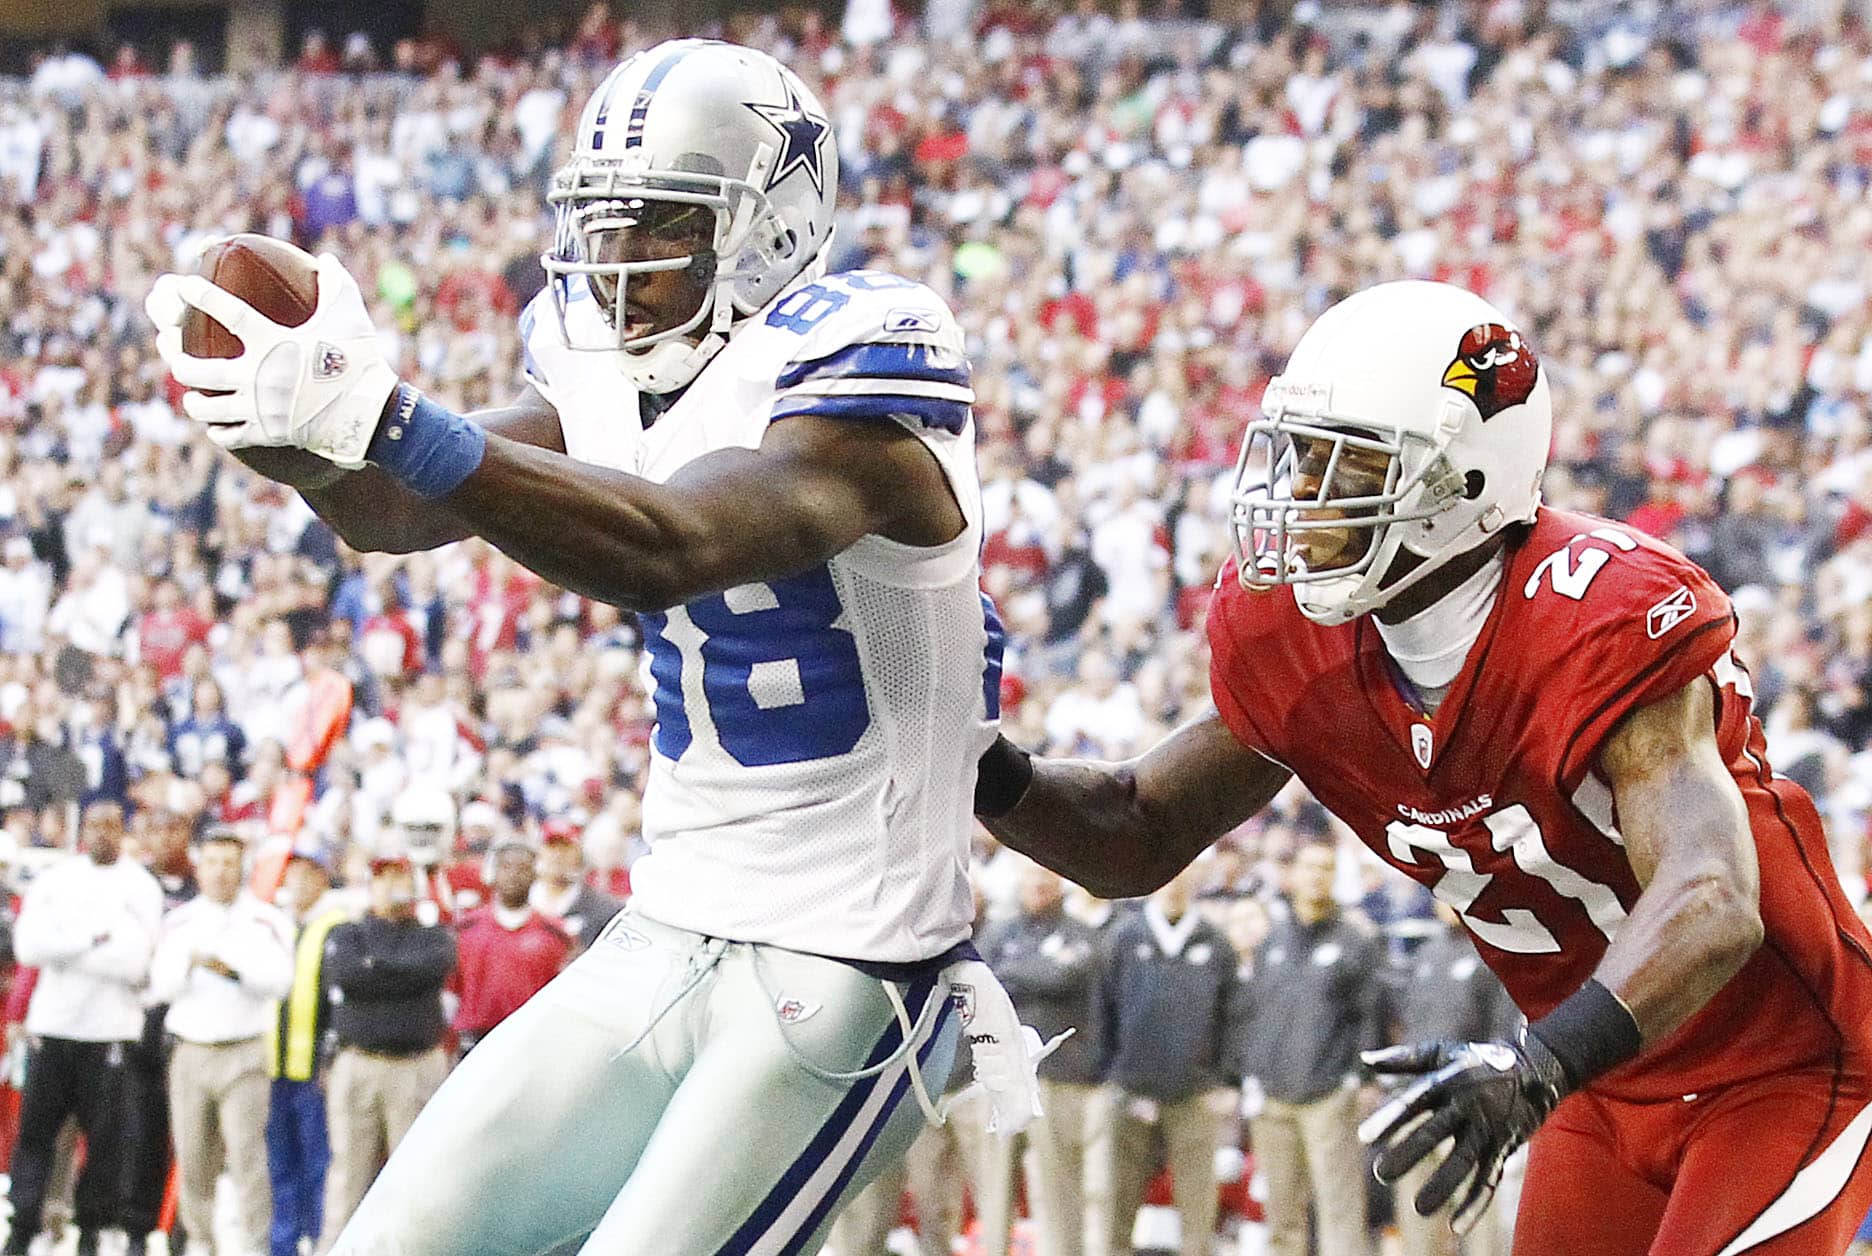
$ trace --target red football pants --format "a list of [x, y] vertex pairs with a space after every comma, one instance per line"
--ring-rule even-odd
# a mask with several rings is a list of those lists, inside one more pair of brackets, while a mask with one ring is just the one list
[[1832, 1070], [1813, 1070], [1741, 1084], [1687, 1100], [1632, 1104], [1583, 1092], [1567, 1099], [1534, 1137], [1516, 1228], [1514, 1256], [1840, 1256], [1872, 1204], [1872, 1156], [1865, 1155], [1872, 1128], [1872, 1088], [1862, 1078], [1836, 1086]]

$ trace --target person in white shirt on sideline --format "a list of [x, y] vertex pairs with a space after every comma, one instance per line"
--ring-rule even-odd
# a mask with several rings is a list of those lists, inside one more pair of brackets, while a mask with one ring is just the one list
[[86, 1138], [88, 1156], [75, 1193], [80, 1253], [93, 1256], [101, 1230], [122, 1226], [125, 1052], [141, 1032], [143, 1016], [139, 990], [146, 978], [161, 919], [163, 896], [156, 878], [134, 861], [120, 858], [124, 832], [123, 808], [115, 802], [97, 801], [85, 809], [80, 835], [87, 858], [69, 858], [44, 870], [26, 891], [14, 935], [18, 963], [41, 970], [25, 1022], [29, 1041], [18, 1140], [11, 1164], [12, 1227], [3, 1250], [11, 1256], [25, 1253], [39, 1227], [60, 1128], [73, 1115]]
[[232, 1176], [238, 1193], [239, 1253], [263, 1252], [272, 1211], [264, 1134], [270, 1093], [263, 1039], [271, 1003], [291, 990], [293, 925], [282, 911], [243, 891], [245, 844], [231, 829], [212, 829], [200, 841], [196, 862], [201, 894], [167, 914], [150, 972], [150, 999], [171, 1004], [164, 1027], [175, 1041], [169, 1067], [171, 1122], [178, 1164], [181, 1218], [190, 1238], [189, 1255], [213, 1251], [215, 1185], [224, 1167]]

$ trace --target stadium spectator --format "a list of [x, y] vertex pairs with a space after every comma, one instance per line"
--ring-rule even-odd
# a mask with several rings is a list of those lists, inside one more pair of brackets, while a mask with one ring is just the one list
[[1215, 1157], [1232, 1094], [1225, 1089], [1221, 1053], [1236, 958], [1224, 934], [1193, 910], [1193, 892], [1208, 870], [1200, 863], [1191, 865], [1151, 897], [1141, 910], [1116, 922], [1105, 937], [1095, 1018], [1110, 1111], [1110, 1225], [1105, 1253], [1127, 1253], [1146, 1184], [1157, 1173], [1159, 1140], [1171, 1174], [1183, 1256], [1208, 1256], [1217, 1214]]
[[17, 810], [35, 818], [36, 844], [59, 845], [44, 832], [45, 824], [62, 824], [65, 804], [76, 803], [85, 785], [84, 767], [67, 742], [66, 732], [62, 726], [60, 699], [42, 686], [39, 695], [20, 695], [11, 728], [0, 742], [0, 809], [10, 813]]
[[295, 846], [286, 863], [277, 901], [290, 917], [295, 931], [291, 988], [270, 1009], [266, 1036], [267, 1072], [271, 1082], [265, 1133], [273, 1212], [268, 1237], [269, 1256], [298, 1256], [302, 1242], [316, 1244], [322, 1232], [323, 1197], [330, 1157], [325, 1095], [320, 1075], [330, 1021], [330, 1001], [323, 961], [330, 932], [351, 917], [350, 908], [331, 893], [332, 875], [329, 858], [315, 846]]
[[535, 885], [537, 855], [533, 848], [516, 838], [497, 845], [491, 855], [494, 863], [494, 901], [470, 914], [461, 926], [458, 939], [460, 1002], [452, 1023], [464, 1055], [490, 1031], [557, 975], [571, 956], [576, 942], [558, 923], [530, 905], [529, 896]]
[[1333, 897], [1337, 853], [1328, 839], [1302, 844], [1293, 861], [1285, 911], [1278, 914], [1256, 956], [1251, 980], [1236, 989], [1230, 1032], [1234, 1068], [1243, 1078], [1244, 1112], [1250, 1117], [1256, 1164], [1266, 1176], [1269, 1249], [1275, 1256], [1301, 1256], [1309, 1250], [1309, 1202], [1318, 1224], [1321, 1256], [1367, 1256], [1372, 1250], [1368, 1231], [1363, 1149], [1357, 1137], [1361, 1097], [1359, 1051], [1383, 1046], [1383, 949], [1371, 924], [1340, 909]]
[[449, 905], [456, 918], [465, 919], [469, 913], [487, 904], [492, 896], [492, 888], [488, 883], [492, 853], [505, 825], [499, 811], [489, 803], [477, 800], [468, 803], [462, 808], [452, 856], [441, 869], [442, 880], [449, 898]]
[[441, 1044], [446, 1030], [441, 991], [457, 960], [454, 940], [443, 926], [420, 924], [415, 869], [406, 857], [389, 857], [370, 861], [370, 908], [365, 918], [336, 925], [328, 937], [324, 961], [327, 983], [335, 993], [332, 1022], [338, 1046], [328, 1079], [327, 1104], [331, 1151], [320, 1250], [327, 1250], [420, 1110], [445, 1077], [449, 1066]]
[[150, 969], [148, 999], [169, 1005], [164, 1027], [173, 1040], [168, 1076], [172, 1131], [179, 1174], [180, 1214], [194, 1248], [215, 1252], [215, 1188], [223, 1172], [230, 1174], [236, 1187], [236, 1252], [256, 1252], [264, 1243], [271, 1211], [264, 1133], [269, 1105], [263, 1040], [270, 1004], [285, 994], [291, 983], [291, 924], [280, 910], [243, 892], [245, 844], [232, 829], [211, 829], [197, 846], [196, 867], [201, 893], [167, 914]]
[[146, 980], [161, 923], [162, 893], [154, 878], [133, 860], [121, 858], [125, 822], [119, 804], [99, 801], [85, 809], [81, 829], [82, 858], [64, 859], [37, 876], [23, 900], [14, 940], [19, 963], [39, 969], [24, 1027], [29, 1037], [18, 1143], [12, 1156], [10, 1193], [13, 1215], [4, 1253], [24, 1255], [39, 1229], [60, 1129], [74, 1116], [88, 1148], [75, 1195], [81, 1256], [96, 1256], [101, 1232], [125, 1225], [123, 1191], [126, 1120], [126, 1056], [144, 1026], [139, 990]]
[[54, 590], [54, 582], [50, 567], [36, 558], [31, 541], [23, 535], [13, 535], [4, 542], [4, 567], [0, 567], [0, 648], [11, 654], [29, 655], [40, 648]]
[[585, 855], [579, 829], [563, 819], [553, 819], [544, 825], [539, 860], [539, 877], [532, 887], [530, 899], [535, 909], [565, 930], [573, 939], [576, 951], [584, 951], [595, 941], [605, 925], [622, 908], [622, 902], [594, 886], [587, 876]]
[[[147, 1244], [147, 1236], [159, 1228], [173, 1163], [168, 1076], [169, 1051], [165, 1023], [169, 1008], [167, 1002], [151, 1002], [147, 987], [143, 995], [146, 1005], [142, 1034], [128, 1054], [126, 1073], [126, 1228], [133, 1250]], [[189, 817], [181, 810], [143, 808], [136, 814], [143, 831], [138, 857], [156, 879], [162, 891], [164, 918], [200, 893], [191, 854]], [[172, 1234], [172, 1247], [184, 1246], [176, 1236], [187, 1233], [180, 1229]], [[175, 800], [186, 805], [186, 796]]]

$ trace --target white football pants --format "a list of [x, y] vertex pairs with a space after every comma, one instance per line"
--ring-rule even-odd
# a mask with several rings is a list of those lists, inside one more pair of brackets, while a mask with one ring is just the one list
[[[333, 1256], [532, 1256], [546, 1252], [597, 1256], [787, 1256], [817, 1253], [839, 1205], [904, 1153], [926, 1122], [912, 1087], [912, 1055], [930, 1095], [941, 1095], [959, 1039], [945, 981], [935, 971], [900, 986], [903, 1009], [894, 1006], [881, 982], [833, 959], [705, 937], [625, 911], [574, 964], [475, 1046], [425, 1108], [341, 1234]], [[833, 1081], [824, 1074], [861, 1072], [863, 1078]]]

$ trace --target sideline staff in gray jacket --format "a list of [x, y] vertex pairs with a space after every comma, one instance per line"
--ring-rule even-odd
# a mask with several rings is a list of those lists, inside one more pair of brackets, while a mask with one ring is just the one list
[[[1094, 995], [1099, 978], [1099, 931], [1065, 913], [1063, 879], [1037, 864], [1025, 862], [1018, 883], [1019, 912], [984, 932], [977, 949], [1005, 987], [1022, 1020], [1047, 1040], [1071, 1027], [1078, 1031], [1039, 1066], [1043, 1114], [1026, 1131], [1029, 1200], [1035, 1218], [1037, 1256], [1077, 1256], [1100, 1243], [1109, 1229], [1110, 1185], [1103, 1167], [1092, 1162], [1109, 1158], [1109, 1116], [1099, 1099], [1099, 1050], [1092, 1029]], [[979, 1185], [983, 1256], [1006, 1256], [1015, 1140], [990, 1139]]]
[[1221, 1050], [1237, 958], [1221, 930], [1201, 918], [1192, 907], [1193, 890], [1209, 868], [1200, 860], [1156, 892], [1140, 911], [1113, 925], [1107, 936], [1099, 1002], [1101, 1041], [1113, 1107], [1111, 1224], [1107, 1251], [1126, 1254], [1142, 1192], [1156, 1165], [1153, 1127], [1161, 1128], [1169, 1159], [1184, 1256], [1208, 1256], [1216, 1213], [1215, 1152], [1233, 1097], [1224, 1087]]
[[1383, 951], [1374, 929], [1362, 916], [1344, 913], [1332, 897], [1337, 851], [1328, 839], [1302, 845], [1290, 872], [1288, 912], [1278, 915], [1255, 961], [1252, 977], [1237, 990], [1232, 1029], [1236, 1065], [1244, 1079], [1244, 1111], [1251, 1117], [1254, 1154], [1268, 1182], [1269, 1251], [1275, 1256], [1303, 1256], [1307, 1251], [1307, 1204], [1310, 1196], [1317, 1207], [1321, 1256], [1369, 1256], [1363, 1149], [1357, 1139], [1360, 1051], [1383, 1045]]

